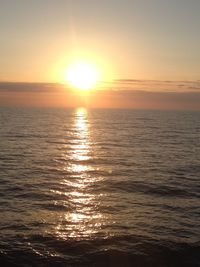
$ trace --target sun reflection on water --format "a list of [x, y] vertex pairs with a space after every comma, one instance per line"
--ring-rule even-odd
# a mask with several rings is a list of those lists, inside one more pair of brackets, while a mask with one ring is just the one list
[[87, 110], [85, 109], [78, 109], [75, 114], [72, 127], [73, 131], [72, 141], [68, 147], [66, 156], [67, 162], [65, 167], [64, 165], [64, 170], [70, 175], [64, 178], [61, 184], [62, 188], [66, 188], [64, 195], [67, 199], [67, 205], [69, 208], [66, 212], [61, 215], [59, 219], [59, 223], [56, 227], [56, 234], [61, 238], [67, 239], [68, 238], [90, 238], [97, 233], [104, 223], [104, 219], [99, 209], [100, 202], [103, 195], [95, 193], [95, 185], [101, 178], [96, 175], [92, 175], [92, 173], [95, 169], [91, 165], [90, 160], [92, 160], [92, 147], [90, 137], [90, 128]]
[[[90, 153], [91, 148], [90, 141], [89, 124], [87, 114], [87, 110], [82, 108], [81, 108], [76, 111], [74, 126], [75, 127], [74, 136], [75, 141], [76, 141], [71, 148], [71, 154], [70, 156], [72, 161], [77, 161], [77, 162], [89, 160], [91, 158]], [[71, 169], [79, 173], [88, 170], [89, 166], [88, 165], [78, 164], [72, 164]]]

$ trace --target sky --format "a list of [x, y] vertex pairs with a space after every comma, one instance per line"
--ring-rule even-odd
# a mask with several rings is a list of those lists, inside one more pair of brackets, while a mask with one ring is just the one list
[[[75, 59], [84, 59], [92, 61], [100, 67], [104, 74], [103, 78], [109, 85], [110, 91], [123, 89], [123, 92], [133, 90], [170, 93], [175, 90], [177, 94], [193, 93], [198, 94], [200, 75], [200, 37], [199, 33], [200, 21], [199, 11], [200, 7], [200, 0], [78, 0], [0, 0], [0, 7], [0, 59], [0, 91], [0, 104], [6, 103], [5, 95], [11, 94], [12, 85], [9, 90], [5, 89], [5, 82], [22, 83], [58, 83], [62, 81], [63, 74], [68, 65]], [[13, 95], [17, 94], [16, 89]], [[172, 85], [168, 86], [171, 81]]]

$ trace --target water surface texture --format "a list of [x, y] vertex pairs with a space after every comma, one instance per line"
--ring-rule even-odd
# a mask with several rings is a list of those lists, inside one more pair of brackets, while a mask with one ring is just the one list
[[200, 112], [150, 111], [65, 109], [17, 109], [0, 108], [0, 115], [0, 262], [1, 266], [135, 266], [139, 267], [148, 266], [200, 266]]

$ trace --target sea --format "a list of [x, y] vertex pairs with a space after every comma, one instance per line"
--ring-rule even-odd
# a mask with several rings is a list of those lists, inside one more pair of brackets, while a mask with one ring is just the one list
[[37, 266], [59, 266], [130, 267], [200, 267], [200, 112], [191, 111], [127, 110], [102, 109], [10, 108], [0, 107], [0, 266], [18, 266], [22, 267]]

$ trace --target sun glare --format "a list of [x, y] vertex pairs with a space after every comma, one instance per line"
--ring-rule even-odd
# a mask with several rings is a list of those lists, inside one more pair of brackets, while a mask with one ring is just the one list
[[88, 90], [93, 89], [99, 80], [100, 78], [100, 74], [98, 70], [94, 66], [87, 63], [77, 63], [71, 66], [70, 66], [66, 73], [66, 82], [70, 84], [72, 86], [78, 89], [83, 90]]

